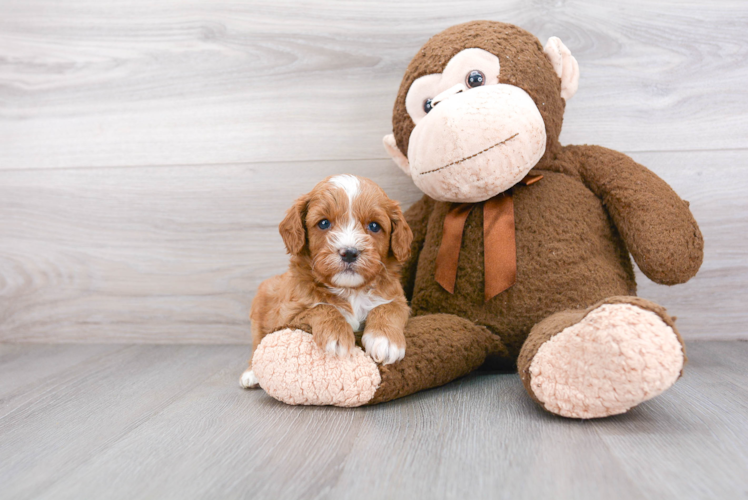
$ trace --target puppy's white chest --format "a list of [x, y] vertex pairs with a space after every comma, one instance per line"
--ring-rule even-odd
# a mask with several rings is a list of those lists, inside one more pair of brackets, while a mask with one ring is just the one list
[[391, 302], [391, 300], [386, 300], [370, 291], [366, 292], [360, 291], [353, 291], [345, 294], [341, 294], [349, 303], [353, 313], [345, 310], [340, 310], [346, 320], [351, 326], [355, 333], [364, 329], [366, 319], [370, 311], [379, 306]]

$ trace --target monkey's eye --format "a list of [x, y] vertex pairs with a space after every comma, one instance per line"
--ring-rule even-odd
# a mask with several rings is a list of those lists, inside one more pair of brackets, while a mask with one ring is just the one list
[[432, 100], [433, 99], [429, 98], [424, 101], [424, 103], [423, 108], [426, 113], [429, 113], [433, 108], [432, 104]]
[[324, 219], [319, 222], [318, 221], [317, 227], [320, 229], [325, 230], [330, 228], [331, 224], [329, 220], [325, 219]]
[[478, 87], [484, 85], [485, 81], [485, 75], [481, 71], [477, 70], [471, 70], [466, 77], [466, 86], [469, 88], [473, 88]]
[[381, 226], [376, 222], [370, 222], [367, 227], [371, 232], [376, 233], [380, 231], [381, 230]]

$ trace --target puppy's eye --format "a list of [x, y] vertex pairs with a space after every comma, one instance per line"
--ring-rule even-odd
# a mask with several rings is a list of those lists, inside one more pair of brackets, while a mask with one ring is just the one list
[[370, 222], [367, 227], [371, 232], [376, 233], [380, 231], [381, 230], [381, 226], [376, 222]]
[[432, 104], [432, 100], [433, 99], [429, 98], [424, 101], [424, 103], [423, 108], [426, 113], [429, 113], [432, 109], [433, 108]]
[[466, 77], [466, 86], [469, 88], [473, 88], [481, 86], [485, 83], [485, 75], [481, 71], [477, 70], [471, 70]]
[[319, 222], [318, 221], [317, 227], [320, 229], [324, 230], [329, 229], [331, 224], [329, 220], [325, 219], [324, 219]]

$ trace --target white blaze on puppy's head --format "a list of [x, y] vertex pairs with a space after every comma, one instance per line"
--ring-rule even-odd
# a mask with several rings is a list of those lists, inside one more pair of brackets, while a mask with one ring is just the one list
[[330, 177], [329, 182], [343, 189], [348, 197], [350, 205], [352, 205], [354, 199], [357, 195], [359, 191], [360, 183], [357, 177], [348, 174], [347, 174]]
[[[335, 176], [329, 179], [329, 183], [343, 190], [347, 197], [348, 201], [347, 220], [330, 230], [331, 243], [341, 256], [351, 254], [358, 255], [365, 244], [365, 233], [363, 228], [354, 217], [353, 211], [354, 201], [359, 193], [360, 183], [355, 176], [347, 174]], [[355, 287], [362, 284], [363, 278], [355, 272], [354, 265], [333, 277], [333, 282], [336, 286], [347, 287]]]

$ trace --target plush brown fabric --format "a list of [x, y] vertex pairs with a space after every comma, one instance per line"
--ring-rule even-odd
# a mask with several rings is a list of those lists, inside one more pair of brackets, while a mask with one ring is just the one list
[[[458, 315], [485, 327], [501, 337], [512, 357], [516, 359], [523, 342], [533, 325], [560, 310], [585, 308], [603, 298], [618, 295], [634, 295], [636, 289], [631, 261], [620, 236], [612, 224], [602, 203], [581, 181], [560, 173], [545, 171], [543, 180], [531, 186], [515, 186], [513, 196], [515, 211], [515, 235], [517, 251], [517, 281], [513, 286], [486, 302], [484, 296], [483, 213], [479, 210], [472, 211], [465, 224], [454, 294], [449, 294], [434, 279], [436, 255], [442, 238], [443, 221], [449, 208], [449, 203], [434, 202], [431, 213], [420, 212], [420, 216], [428, 218], [426, 236], [420, 253], [410, 258], [418, 261], [411, 302], [414, 316], [440, 312]], [[423, 225], [423, 220], [412, 220], [413, 213], [408, 211], [405, 216], [411, 226]]]
[[534, 101], [545, 123], [547, 138], [546, 154], [537, 165], [542, 166], [559, 147], [558, 138], [561, 130], [565, 101], [560, 96], [561, 82], [543, 51], [543, 47], [535, 36], [517, 26], [493, 21], [474, 21], [451, 27], [431, 38], [422, 48], [406, 69], [393, 110], [393, 131], [398, 149], [407, 156], [409, 140], [414, 124], [406, 111], [405, 99], [412, 82], [423, 75], [440, 73], [452, 57], [466, 48], [479, 48], [497, 55], [500, 60], [500, 71], [499, 82], [515, 85], [526, 91]]
[[443, 385], [474, 370], [482, 365], [488, 355], [507, 356], [507, 351], [499, 339], [484, 328], [457, 316], [442, 314], [435, 314], [426, 316], [411, 318], [405, 329], [407, 349], [405, 358], [396, 364], [380, 366], [382, 383], [369, 404], [375, 404], [409, 395], [422, 390]]
[[451, 205], [425, 197], [405, 213], [414, 234], [411, 256], [404, 266], [403, 281], [414, 315], [445, 313], [459, 315], [498, 334], [508, 349], [510, 358], [515, 359], [534, 324], [562, 310], [584, 309], [607, 297], [636, 295], [631, 253], [647, 276], [662, 284], [682, 283], [696, 273], [703, 258], [703, 239], [686, 203], [661, 179], [623, 154], [596, 146], [559, 146], [558, 141], [565, 104], [560, 95], [560, 82], [537, 39], [521, 28], [497, 22], [479, 21], [454, 26], [431, 38], [416, 55], [406, 71], [394, 108], [393, 125], [398, 148], [405, 153], [413, 124], [405, 109], [405, 96], [412, 82], [422, 75], [440, 72], [451, 57], [465, 48], [478, 47], [498, 55], [501, 65], [500, 82], [521, 86], [533, 99], [546, 123], [548, 142], [546, 153], [531, 174], [544, 174], [544, 180], [530, 187], [518, 185], [513, 188], [517, 258], [517, 284], [484, 303], [483, 213], [474, 209], [466, 220], [458, 265], [454, 294], [447, 293], [435, 280], [435, 263], [442, 237], [444, 220]]
[[[371, 405], [403, 397], [419, 391], [440, 386], [475, 370], [482, 365], [489, 355], [507, 359], [508, 351], [499, 338], [484, 327], [476, 325], [466, 319], [442, 313], [411, 318], [406, 326], [405, 333], [407, 348], [407, 354], [403, 360], [391, 365], [380, 365], [381, 383], [373, 397], [367, 404]], [[312, 327], [303, 321], [285, 325], [278, 330], [288, 329], [305, 331], [311, 335]], [[363, 332], [356, 332], [356, 345], [363, 350], [362, 339]]]
[[[636, 289], [629, 251], [633, 254], [643, 272], [658, 283], [673, 284], [686, 281], [699, 269], [703, 254], [703, 240], [687, 204], [678, 197], [667, 184], [645, 168], [624, 155], [603, 148], [571, 146], [562, 150], [562, 161], [567, 164], [581, 157], [586, 161], [578, 163], [579, 177], [565, 174], [563, 165], [543, 172], [544, 180], [530, 187], [518, 185], [514, 189], [517, 259], [517, 283], [483, 305], [483, 224], [481, 211], [472, 211], [466, 220], [454, 294], [449, 294], [434, 280], [435, 262], [442, 236], [443, 222], [450, 204], [425, 200], [405, 215], [411, 227], [427, 227], [422, 249], [413, 253], [405, 267], [410, 269], [417, 259], [416, 276], [407, 275], [412, 284], [411, 306], [415, 315], [442, 312], [460, 315], [488, 328], [500, 336], [515, 357], [518, 353], [523, 341], [534, 324], [559, 310], [585, 308], [606, 297], [618, 295], [635, 295]], [[599, 164], [580, 154], [601, 151]], [[593, 169], [597, 165], [607, 165], [606, 160], [619, 169]], [[429, 204], [434, 206], [430, 214], [424, 207]]]
[[688, 207], [688, 203], [680, 199], [668, 184], [646, 168], [638, 164], [624, 154], [598, 146], [566, 146], [561, 152], [559, 161], [577, 165], [583, 182], [602, 201], [635, 261], [646, 276], [657, 283], [669, 285], [684, 283], [696, 274], [703, 261], [703, 239], [697, 224]]
[[428, 226], [429, 215], [433, 208], [435, 201], [427, 196], [424, 196], [407, 210], [406, 218], [413, 233], [410, 256], [401, 269], [401, 280], [406, 298], [410, 301], [412, 297], [418, 261], [418, 257], [424, 244]]
[[[516, 254], [514, 209], [511, 190], [480, 203], [453, 203], [445, 218], [442, 237], [436, 261], [435, 276], [437, 282], [448, 292], [453, 294], [465, 222], [471, 210], [477, 207], [483, 210], [484, 238], [485, 300], [489, 300], [515, 283], [516, 279]], [[542, 179], [542, 175], [528, 176], [519, 183], [528, 186]]]
[[578, 323], [593, 310], [604, 304], [630, 304], [655, 313], [674, 331], [682, 347], [684, 356], [684, 365], [687, 360], [685, 345], [672, 317], [668, 315], [664, 307], [642, 298], [630, 296], [618, 296], [605, 299], [583, 310], [568, 310], [559, 312], [548, 317], [533, 327], [522, 349], [517, 362], [517, 368], [524, 386], [526, 390], [533, 400], [542, 405], [532, 390], [531, 386], [530, 365], [535, 355], [543, 344], [566, 328]]

